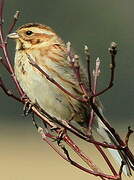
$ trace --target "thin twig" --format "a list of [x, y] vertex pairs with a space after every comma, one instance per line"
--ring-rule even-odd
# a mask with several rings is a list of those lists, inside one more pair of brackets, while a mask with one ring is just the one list
[[[96, 62], [95, 70], [93, 70], [93, 78], [94, 76], [93, 85], [93, 94], [96, 94], [97, 84], [97, 80], [99, 76], [100, 72], [100, 59], [98, 58], [97, 57]], [[91, 133], [92, 129], [92, 126], [95, 114], [94, 113], [93, 109], [91, 109], [90, 118], [89, 116], [90, 120], [89, 118], [89, 123], [88, 128], [89, 126], [88, 130], [91, 135], [92, 131]], [[95, 96], [93, 99], [93, 103], [95, 103], [96, 99], [95, 101]]]
[[88, 79], [89, 92], [92, 93], [92, 79], [91, 72], [91, 68], [90, 63], [91, 65], [90, 59], [90, 55], [89, 50], [87, 45], [86, 44], [84, 48], [86, 57], [87, 65]]
[[112, 85], [113, 87], [114, 77], [116, 64], [115, 63], [115, 56], [117, 52], [117, 44], [114, 42], [111, 43], [111, 48], [110, 46], [109, 51], [111, 55], [111, 64], [110, 65], [111, 75], [108, 87], [107, 87], [103, 90], [93, 95], [95, 97], [102, 95], [104, 93], [110, 89], [111, 89]]
[[74, 73], [74, 76], [75, 74], [77, 80], [79, 84], [80, 89], [81, 88], [83, 95], [87, 100], [89, 95], [89, 94], [87, 89], [81, 78], [81, 72], [79, 62], [79, 56], [77, 54], [73, 54], [71, 48], [71, 44], [69, 41], [67, 44], [67, 58], [70, 64], [72, 69], [73, 69]]
[[6, 63], [8, 68], [7, 68], [9, 73], [10, 73], [13, 80], [15, 84], [20, 95], [23, 96], [24, 93], [23, 93], [22, 89], [21, 89], [19, 84], [15, 76], [13, 68], [11, 64], [11, 60], [9, 59], [9, 55], [7, 49], [7, 42], [6, 44], [3, 38], [3, 34], [2, 36], [3, 32], [2, 34], [2, 28], [0, 24], [0, 36], [2, 48]]
[[8, 33], [8, 34], [12, 32], [12, 31], [15, 26], [20, 14], [20, 11], [16, 11], [16, 13], [14, 15], [13, 21], [9, 28]]
[[116, 171], [115, 170], [115, 169], [110, 161], [102, 149], [99, 145], [95, 145], [95, 146], [102, 156], [106, 162], [109, 167], [111, 171], [114, 175], [115, 176], [117, 176], [118, 175]]
[[126, 146], [128, 146], [128, 142], [131, 134], [134, 133], [134, 132], [129, 125], [127, 134], [125, 138], [125, 142]]
[[90, 157], [86, 157], [86, 156], [80, 149], [76, 144], [77, 143], [73, 143], [75, 142], [71, 139], [70, 138], [68, 135], [65, 135], [63, 139], [64, 139], [64, 140], [77, 154], [87, 163], [89, 167], [95, 171], [100, 171], [96, 165], [92, 162], [93, 161], [88, 158]]
[[[79, 62], [79, 57], [76, 53], [73, 58], [75, 59], [71, 61], [75, 63], [72, 63], [72, 66], [71, 66], [74, 72], [74, 76], [75, 75], [77, 80], [79, 84], [80, 89], [81, 88], [83, 95], [86, 99], [88, 99], [89, 93], [85, 85], [82, 80], [81, 76], [81, 72]], [[71, 57], [70, 58], [71, 60]]]

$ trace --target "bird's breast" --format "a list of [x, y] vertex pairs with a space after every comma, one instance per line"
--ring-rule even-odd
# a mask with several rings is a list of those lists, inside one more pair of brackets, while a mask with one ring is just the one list
[[[69, 119], [69, 117], [74, 111], [76, 105], [75, 104], [77, 104], [76, 101], [72, 101], [72, 100], [68, 95], [64, 93], [51, 82], [48, 81], [45, 76], [42, 75], [39, 70], [32, 66], [29, 62], [29, 60], [25, 54], [16, 53], [15, 60], [15, 67], [14, 65], [15, 70], [15, 74], [19, 82], [21, 87], [26, 94], [32, 102], [33, 103], [38, 103], [39, 106], [53, 116], [64, 119]], [[43, 69], [51, 78], [57, 79], [58, 83], [60, 83], [63, 87], [68, 88], [69, 91], [71, 91], [74, 84], [71, 84], [65, 81], [69, 81], [70, 80], [63, 81], [65, 80], [60, 79], [60, 75], [59, 78], [57, 73], [57, 77], [55, 73], [55, 72], [59, 73], [58, 70], [58, 66], [51, 65], [49, 61], [49, 64], [44, 64]], [[64, 79], [64, 73], [61, 77]], [[74, 104], [74, 109], [72, 108], [73, 106], [72, 104]], [[54, 69], [53, 73], [52, 69]]]

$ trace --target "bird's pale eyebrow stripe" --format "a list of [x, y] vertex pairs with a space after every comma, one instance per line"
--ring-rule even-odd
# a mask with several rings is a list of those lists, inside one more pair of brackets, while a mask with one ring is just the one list
[[50, 31], [44, 31], [43, 29], [43, 34], [51, 35], [54, 34]]
[[48, 34], [49, 35], [54, 33], [54, 31], [48, 26], [37, 23], [29, 23], [27, 24], [26, 24], [20, 27], [18, 30], [25, 29], [23, 28], [29, 29], [30, 27], [31, 31], [33, 28], [33, 33], [35, 28], [36, 28], [36, 30], [37, 34], [38, 32], [41, 33]]

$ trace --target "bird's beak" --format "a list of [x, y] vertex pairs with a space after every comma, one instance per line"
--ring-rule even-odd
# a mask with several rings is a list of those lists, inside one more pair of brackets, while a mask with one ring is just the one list
[[18, 39], [19, 37], [20, 36], [16, 33], [10, 33], [12, 34], [8, 34], [7, 37], [13, 39]]

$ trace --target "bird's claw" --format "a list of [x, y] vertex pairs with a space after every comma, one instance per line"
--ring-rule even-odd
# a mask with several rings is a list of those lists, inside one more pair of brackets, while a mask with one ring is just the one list
[[31, 109], [32, 105], [28, 100], [27, 102], [25, 102], [23, 109], [24, 116], [27, 116], [30, 112], [31, 114]]

